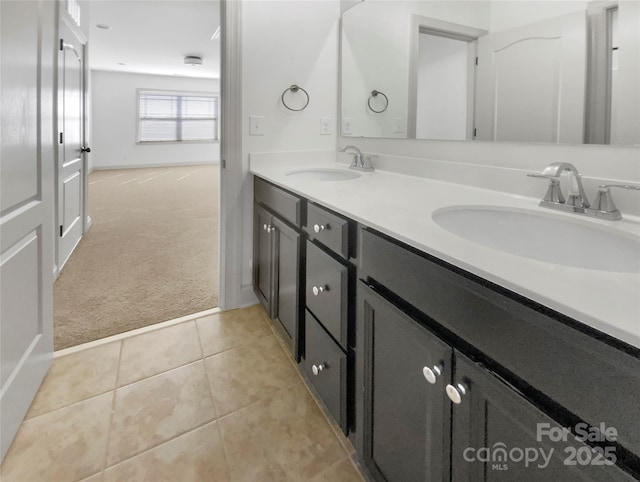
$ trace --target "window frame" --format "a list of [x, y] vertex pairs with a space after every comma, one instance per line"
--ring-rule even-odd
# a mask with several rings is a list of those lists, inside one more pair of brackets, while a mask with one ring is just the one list
[[[214, 144], [220, 142], [220, 98], [219, 93], [213, 92], [154, 89], [137, 88], [136, 91], [136, 144], [141, 145], [164, 144], [201, 144], [205, 143]], [[216, 114], [215, 118], [216, 122], [216, 139], [190, 140], [167, 140], [163, 141], [159, 140], [152, 141], [140, 140], [141, 117], [140, 108], [140, 100], [141, 94], [175, 95], [176, 96], [216, 98]]]

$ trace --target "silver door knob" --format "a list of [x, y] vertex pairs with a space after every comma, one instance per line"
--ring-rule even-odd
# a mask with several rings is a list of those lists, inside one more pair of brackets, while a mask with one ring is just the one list
[[315, 224], [313, 227], [314, 232], [317, 233], [318, 233], [325, 230], [326, 228], [326, 226], [324, 225]]
[[314, 376], [317, 376], [327, 367], [326, 364], [324, 364], [314, 365], [316, 364], [312, 365], [312, 372]]
[[430, 384], [435, 384], [437, 380], [437, 377], [442, 374], [441, 367], [436, 365], [432, 368], [425, 366], [422, 371], [425, 378]]
[[462, 396], [466, 395], [467, 389], [463, 384], [459, 383], [455, 386], [448, 384], [446, 387], [446, 392], [449, 398], [453, 403], [458, 404], [462, 403]]
[[268, 225], [267, 228], [267, 233], [271, 234], [271, 233], [276, 231], [276, 228], [274, 226]]
[[313, 286], [312, 289], [314, 296], [317, 296], [325, 291], [325, 288], [322, 286]]

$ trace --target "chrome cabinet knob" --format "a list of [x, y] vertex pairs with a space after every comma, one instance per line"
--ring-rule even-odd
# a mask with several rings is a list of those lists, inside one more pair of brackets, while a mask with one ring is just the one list
[[315, 224], [313, 227], [313, 229], [315, 233], [319, 233], [324, 230], [327, 229], [327, 226], [323, 225]]
[[462, 403], [462, 398], [467, 392], [467, 388], [463, 384], [459, 383], [455, 386], [448, 384], [446, 387], [446, 392], [449, 398], [453, 403], [458, 404]]
[[276, 231], [276, 227], [275, 227], [271, 225], [267, 225], [266, 230], [268, 234], [272, 234], [271, 233]]
[[318, 376], [325, 368], [328, 368], [326, 364], [324, 363], [322, 364], [316, 365], [312, 365], [312, 372], [314, 376]]
[[316, 296], [317, 296], [325, 291], [325, 288], [322, 286], [313, 286], [312, 289], [313, 295]]
[[425, 366], [422, 371], [425, 378], [430, 384], [435, 384], [439, 375], [441, 375], [442, 371], [441, 367], [436, 365], [432, 368]]
[[266, 231], [267, 231], [267, 224], [263, 224], [263, 230]]

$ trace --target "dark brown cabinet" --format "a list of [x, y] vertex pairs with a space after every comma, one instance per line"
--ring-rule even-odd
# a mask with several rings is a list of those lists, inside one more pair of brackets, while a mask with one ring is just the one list
[[570, 436], [563, 440], [555, 440], [564, 429], [500, 378], [459, 352], [377, 293], [361, 281], [358, 288], [359, 308], [356, 364], [358, 376], [357, 383], [363, 388], [357, 401], [357, 419], [362, 421], [358, 443], [360, 452], [366, 467], [374, 479], [387, 482], [456, 481], [478, 482], [483, 481], [631, 481], [632, 477], [610, 463], [616, 458], [614, 447], [592, 448]]
[[[611, 440], [576, 439], [583, 431], [593, 434], [599, 428], [576, 417], [522, 380], [508, 374], [498, 362], [515, 361], [511, 366], [520, 373], [530, 373], [532, 381], [540, 368], [529, 366], [544, 356], [552, 366], [572, 355], [574, 364], [583, 357], [587, 364], [603, 347], [585, 342], [579, 347], [568, 345], [561, 351], [553, 351], [559, 342], [552, 336], [543, 343], [525, 346], [516, 343], [492, 350], [491, 340], [505, 335], [490, 329], [495, 320], [511, 323], [509, 334], [516, 341], [520, 329], [535, 337], [536, 315], [514, 301], [412, 252], [369, 230], [361, 233], [360, 270], [356, 332], [356, 416], [357, 448], [367, 469], [375, 480], [391, 482], [445, 480], [460, 481], [546, 481], [550, 480], [577, 481], [631, 480], [636, 457], [617, 442], [633, 438], [625, 434], [627, 426], [614, 427], [617, 435]], [[567, 398], [581, 389], [581, 406], [592, 411], [605, 409], [589, 397], [594, 390], [581, 375], [581, 367], [559, 366], [546, 374], [560, 388], [550, 393]], [[591, 379], [600, 380], [608, 374], [632, 384], [610, 394], [610, 409], [627, 407], [627, 391], [638, 393], [639, 387], [625, 365], [619, 373], [605, 365], [591, 366]], [[574, 376], [557, 379], [570, 369]], [[555, 335], [562, 333], [561, 326], [556, 326]], [[477, 346], [486, 346], [488, 351], [480, 352]], [[467, 342], [474, 338], [479, 341], [472, 346]], [[610, 350], [611, 357], [623, 355]], [[575, 332], [573, 341], [582, 339]]]
[[[278, 321], [276, 325], [283, 336], [289, 343], [296, 360], [300, 360], [300, 326], [304, 280], [301, 275], [301, 263], [304, 246], [301, 232], [288, 224], [277, 214], [269, 210], [269, 206], [256, 203], [254, 207], [254, 248], [253, 281], [254, 292], [270, 317]], [[275, 186], [261, 186], [262, 191], [277, 193], [271, 196], [281, 201], [284, 194], [290, 196], [283, 198], [287, 200], [293, 199], [288, 193], [280, 194]]]
[[[628, 481], [640, 476], [640, 351], [621, 342], [584, 328], [573, 320], [365, 226], [358, 227], [352, 220], [265, 181], [256, 178], [254, 224], [254, 292], [291, 346], [300, 368], [330, 414], [355, 445], [360, 460], [373, 480], [389, 482], [436, 481]], [[578, 440], [579, 428], [592, 436], [600, 427], [616, 429], [615, 437], [603, 440]]]

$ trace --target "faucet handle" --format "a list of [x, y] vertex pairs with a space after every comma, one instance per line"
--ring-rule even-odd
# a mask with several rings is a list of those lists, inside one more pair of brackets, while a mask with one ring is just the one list
[[544, 202], [559, 203], [565, 203], [565, 199], [561, 190], [559, 178], [549, 175], [534, 173], [528, 173], [527, 176], [529, 177], [547, 179], [550, 181], [549, 187], [543, 199]]
[[631, 190], [640, 190], [640, 185], [626, 184], [606, 184], [598, 186], [596, 198], [592, 207], [597, 211], [611, 214], [610, 219], [615, 220], [621, 218], [621, 214], [614, 202], [609, 189], [613, 187]]

